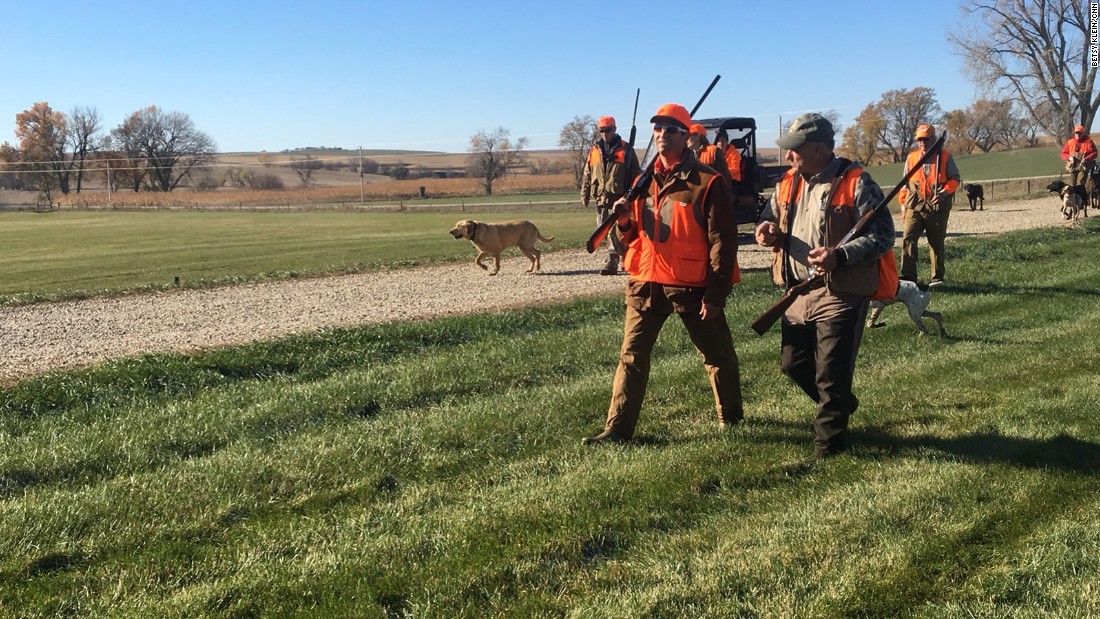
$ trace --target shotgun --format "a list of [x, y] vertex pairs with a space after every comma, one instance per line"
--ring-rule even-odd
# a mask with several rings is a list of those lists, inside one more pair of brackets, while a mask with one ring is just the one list
[[[758, 317], [750, 326], [759, 335], [764, 335], [795, 301], [798, 297], [821, 285], [824, 279], [824, 272], [817, 269], [812, 277], [790, 287], [782, 298]], [[848, 233], [837, 243], [837, 247], [842, 245], [858, 234], [880, 209], [887, 205], [908, 182], [915, 172], [925, 164], [942, 149], [946, 136], [946, 131], [937, 139], [929, 149], [911, 169], [907, 171], [903, 178], [881, 202], [862, 216]]]
[[636, 137], [636, 115], [640, 93], [640, 87], [636, 91], [636, 96], [632, 118], [632, 123], [627, 148], [632, 150], [633, 149]]
[[[626, 204], [633, 202], [645, 191], [653, 175], [653, 169], [657, 154], [653, 147], [652, 132], [645, 152], [641, 166], [643, 170], [631, 188], [625, 195]], [[586, 249], [588, 253], [593, 253], [606, 237], [612, 226], [616, 224], [618, 217], [621, 213], [623, 207], [612, 209], [607, 218], [595, 230], [586, 243]], [[721, 76], [717, 74], [702, 96], [690, 112], [692, 118], [709, 95]]]

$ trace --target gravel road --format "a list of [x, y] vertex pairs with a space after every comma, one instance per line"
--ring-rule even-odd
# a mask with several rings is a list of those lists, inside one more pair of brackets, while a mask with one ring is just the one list
[[[526, 257], [504, 259], [499, 275], [491, 277], [471, 263], [476, 251], [471, 246], [469, 263], [309, 279], [290, 280], [207, 289], [185, 290], [23, 306], [0, 306], [0, 383], [9, 384], [46, 371], [86, 366], [110, 359], [153, 353], [199, 350], [323, 329], [499, 310], [525, 305], [622, 292], [625, 276], [599, 276], [602, 258], [573, 250], [544, 254], [541, 274], [528, 275]], [[951, 215], [950, 237], [1001, 233], [1013, 229], [1062, 225], [1054, 199], [987, 203], [984, 212], [956, 208]], [[738, 252], [742, 269], [762, 269], [770, 263], [770, 252], [744, 243]], [[440, 243], [454, 242], [441, 230]]]

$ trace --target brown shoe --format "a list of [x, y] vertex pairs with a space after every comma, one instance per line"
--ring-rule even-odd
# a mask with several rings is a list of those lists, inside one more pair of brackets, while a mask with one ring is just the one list
[[629, 440], [609, 430], [606, 430], [598, 435], [582, 438], [582, 445], [589, 445], [593, 446], [607, 444], [616, 444], [625, 442]]

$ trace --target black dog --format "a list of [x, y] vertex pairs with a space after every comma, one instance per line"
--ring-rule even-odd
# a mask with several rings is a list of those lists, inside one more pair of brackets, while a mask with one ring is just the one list
[[977, 204], [979, 210], [984, 210], [984, 191], [982, 185], [969, 183], [962, 185], [968, 198], [970, 210], [974, 211]]
[[1085, 189], [1090, 199], [1088, 205], [1095, 209], [1100, 209], [1100, 166], [1094, 166], [1090, 171], [1087, 177], [1085, 185]]

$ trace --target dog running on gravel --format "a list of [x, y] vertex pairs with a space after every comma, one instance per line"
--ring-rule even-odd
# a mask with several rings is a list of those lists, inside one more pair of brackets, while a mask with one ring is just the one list
[[531, 266], [526, 273], [532, 273], [541, 269], [541, 251], [535, 247], [536, 240], [546, 243], [553, 241], [555, 237], [544, 237], [531, 221], [519, 220], [500, 223], [485, 223], [472, 220], [460, 220], [449, 233], [456, 239], [469, 239], [478, 251], [474, 264], [484, 269], [489, 270], [482, 262], [482, 257], [491, 256], [495, 259], [494, 269], [488, 275], [496, 275], [499, 271], [502, 251], [511, 247], [517, 247], [531, 262]]
[[1078, 220], [1083, 211], [1084, 217], [1088, 217], [1087, 210], [1089, 202], [1089, 198], [1082, 186], [1069, 185], [1060, 180], [1055, 180], [1046, 187], [1050, 191], [1059, 194], [1062, 202], [1062, 212], [1065, 220]]
[[940, 337], [946, 337], [941, 314], [927, 310], [931, 297], [931, 290], [928, 286], [905, 280], [900, 280], [897, 294], [892, 299], [881, 301], [871, 301], [870, 308], [870, 313], [867, 320], [868, 327], [873, 328], [885, 326], [885, 323], [878, 323], [877, 320], [884, 307], [900, 302], [906, 306], [909, 316], [916, 325], [920, 333], [925, 336], [928, 332], [923, 323], [922, 318], [931, 318], [938, 324]]

